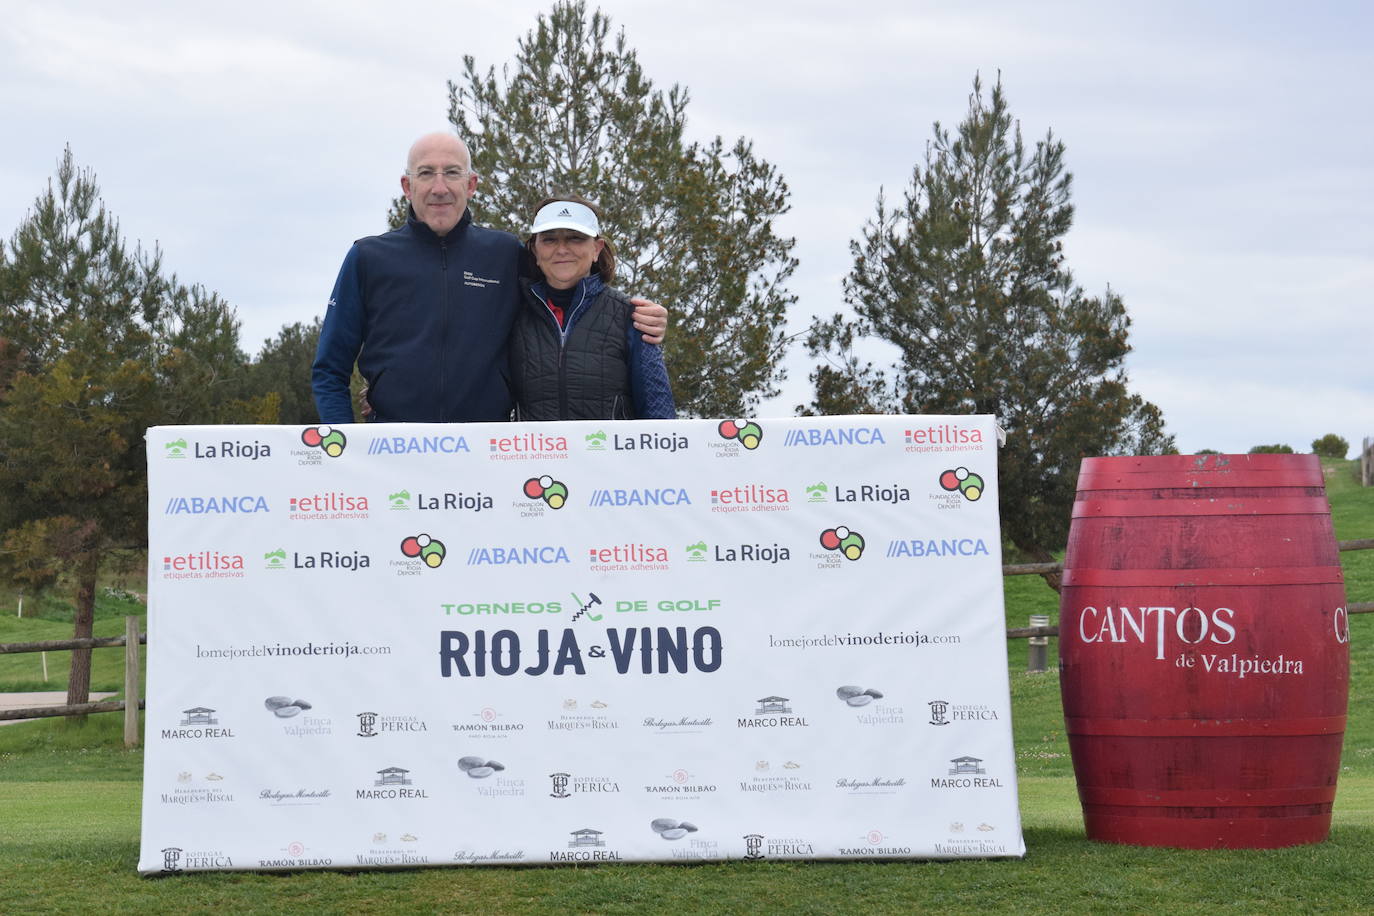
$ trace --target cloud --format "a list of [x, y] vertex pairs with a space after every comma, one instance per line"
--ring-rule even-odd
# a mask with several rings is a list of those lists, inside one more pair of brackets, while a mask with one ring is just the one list
[[[1131, 375], [1141, 393], [1160, 404], [1183, 446], [1240, 449], [1274, 438], [1300, 447], [1333, 429], [1352, 441], [1374, 432], [1368, 376], [1374, 236], [1366, 210], [1374, 194], [1374, 122], [1360, 114], [1374, 71], [1367, 47], [1372, 13], [1355, 3], [1291, 8], [1238, 2], [1131, 5], [997, 0], [977, 6], [892, 0], [842, 5], [806, 0], [677, 4], [619, 0], [611, 14], [657, 87], [688, 86], [690, 139], [749, 137], [792, 187], [792, 209], [778, 227], [798, 239], [793, 327], [839, 308], [850, 240], [860, 233], [881, 187], [900, 197], [937, 120], [952, 128], [964, 114], [975, 71], [990, 85], [999, 73], [1028, 143], [1052, 131], [1067, 144], [1078, 221], [1067, 239], [1070, 265], [1090, 294], [1113, 284], [1133, 316]], [[405, 0], [384, 4], [243, 2], [217, 6], [137, 0], [121, 3], [20, 1], [7, 4], [0, 39], [0, 122], [21, 126], [0, 150], [0, 234], [10, 232], [46, 181], [66, 142], [97, 177], [130, 239], [160, 240], [172, 270], [221, 292], [239, 309], [249, 349], [287, 324], [317, 315], [349, 242], [380, 229], [410, 138], [446, 122], [447, 80], [460, 78], [465, 53], [483, 70], [512, 61], [518, 41], [552, 2], [521, 0], [478, 7], [449, 0]], [[807, 399], [805, 361], [796, 357], [779, 412]]]

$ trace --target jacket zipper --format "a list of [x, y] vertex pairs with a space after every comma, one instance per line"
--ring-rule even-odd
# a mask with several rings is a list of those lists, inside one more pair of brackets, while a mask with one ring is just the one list
[[573, 327], [574, 317], [578, 316], [579, 312], [586, 301], [587, 293], [585, 284], [579, 282], [579, 289], [581, 296], [577, 304], [570, 308], [563, 327], [558, 328], [559, 336], [559, 367], [558, 371], [559, 391], [559, 403], [560, 419], [566, 420], [570, 418], [570, 407], [568, 396], [566, 352], [566, 344]]
[[446, 385], [446, 364], [445, 355], [447, 348], [447, 330], [449, 318], [449, 279], [447, 259], [447, 240], [441, 236], [440, 241], [441, 273], [443, 289], [441, 315], [441, 333], [439, 339], [438, 367], [440, 400], [439, 422], [449, 422], [447, 409], [449, 401]]

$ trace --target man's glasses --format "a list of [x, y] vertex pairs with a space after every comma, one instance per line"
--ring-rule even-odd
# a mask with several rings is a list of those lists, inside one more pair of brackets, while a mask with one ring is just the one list
[[432, 167], [421, 167], [408, 174], [418, 182], [427, 184], [435, 181], [438, 177], [442, 176], [446, 183], [459, 183], [470, 173], [467, 169], [459, 167], [449, 167], [439, 170]]

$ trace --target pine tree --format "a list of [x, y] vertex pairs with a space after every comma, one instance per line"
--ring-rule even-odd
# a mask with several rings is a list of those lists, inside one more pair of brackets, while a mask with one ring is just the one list
[[[149, 426], [172, 423], [269, 422], [275, 419], [261, 403], [239, 400], [244, 357], [237, 345], [238, 324], [226, 302], [198, 286], [186, 287], [162, 270], [160, 252], [126, 247], [115, 219], [105, 210], [93, 173], [76, 167], [70, 148], [61, 159], [55, 176], [6, 246], [0, 243], [0, 567], [15, 580], [41, 586], [68, 575], [76, 587], [75, 638], [91, 636], [96, 584], [102, 561], [114, 552], [146, 545], [147, 498], [144, 432]], [[73, 651], [68, 703], [85, 703], [89, 689], [89, 650]]]
[[265, 342], [260, 352], [249, 368], [248, 390], [259, 395], [275, 395], [279, 401], [279, 423], [291, 425], [308, 425], [319, 421], [311, 385], [311, 371], [323, 320], [318, 317], [309, 324], [299, 322], [283, 326], [276, 337]]
[[449, 84], [451, 122], [470, 147], [481, 182], [472, 208], [480, 222], [526, 237], [534, 207], [548, 195], [574, 193], [596, 202], [606, 214], [602, 232], [617, 248], [617, 287], [666, 304], [673, 324], [664, 350], [681, 414], [737, 417], [748, 413], [781, 382], [786, 309], [796, 299], [785, 286], [795, 267], [793, 240], [776, 234], [774, 221], [789, 209], [787, 186], [771, 165], [756, 155], [749, 140], [689, 142], [684, 138], [689, 93], [675, 85], [667, 93], [654, 89], [621, 31], [612, 38], [609, 18], [598, 11], [589, 16], [584, 2], [560, 2], [519, 42], [514, 66], [480, 73], [472, 56], [465, 56], [462, 82]]
[[[887, 412], [992, 414], [1008, 437], [998, 459], [1004, 536], [1028, 555], [1043, 560], [1064, 543], [1080, 458], [1089, 455], [1172, 452], [1158, 408], [1129, 393], [1124, 367], [1129, 321], [1123, 300], [1109, 288], [1101, 297], [1086, 297], [1065, 263], [1062, 240], [1072, 224], [1071, 177], [1064, 167], [1065, 146], [1050, 134], [1028, 150], [1011, 115], [999, 80], [985, 99], [981, 81], [975, 77], [966, 117], [952, 134], [936, 123], [922, 166], [918, 164], [900, 205], [893, 207], [880, 193], [876, 214], [851, 248], [855, 264], [843, 287], [852, 316], [840, 314], [814, 324], [807, 341], [811, 355], [821, 360], [811, 374], [815, 397], [803, 413]], [[896, 351], [891, 365], [875, 364], [872, 341], [885, 341]]]

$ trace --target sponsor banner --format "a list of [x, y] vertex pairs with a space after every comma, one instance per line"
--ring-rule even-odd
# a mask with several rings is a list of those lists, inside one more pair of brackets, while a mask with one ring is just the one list
[[[995, 435], [992, 418], [903, 416], [521, 424], [173, 427], [149, 429], [149, 678], [140, 872], [768, 859], [916, 859], [1023, 855], [1010, 724], [1002, 599]], [[1200, 662], [1237, 678], [1271, 677], [1294, 666], [1289, 659], [1251, 659], [1230, 643], [1244, 622], [1243, 610], [1180, 609], [1166, 628], [1141, 623], [1138, 609], [1089, 608], [1075, 622], [1089, 640], [1117, 641], [1140, 632], [1159, 643], [1181, 633], [1215, 653]]]

